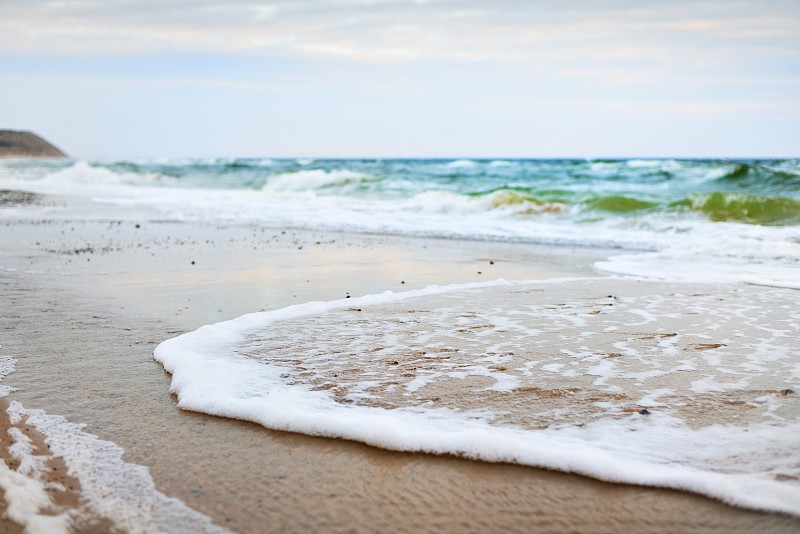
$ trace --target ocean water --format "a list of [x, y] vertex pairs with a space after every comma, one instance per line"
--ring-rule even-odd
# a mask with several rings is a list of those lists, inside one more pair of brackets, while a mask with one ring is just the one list
[[800, 353], [797, 346], [800, 312], [796, 290], [733, 284], [642, 283], [630, 280], [593, 278], [536, 282], [486, 282], [304, 304], [270, 312], [256, 313], [208, 326], [159, 344], [154, 356], [172, 376], [171, 388], [183, 409], [253, 421], [269, 428], [360, 441], [386, 449], [457, 455], [478, 460], [516, 463], [582, 474], [602, 480], [688, 490], [751, 509], [800, 514]]
[[476, 239], [543, 243], [565, 246], [610, 247], [620, 251], [595, 267], [604, 272], [666, 278], [748, 281], [754, 283], [800, 287], [800, 160], [321, 160], [263, 159], [112, 161], [0, 160], [0, 188], [81, 196], [114, 214], [114, 205], [139, 206], [164, 219], [295, 227]]
[[154, 356], [172, 375], [171, 389], [184, 409], [253, 421], [277, 429], [355, 440], [390, 449], [452, 454], [480, 460], [540, 466], [614, 481], [689, 490], [748, 508], [800, 515], [800, 184], [800, 160], [320, 160], [240, 159], [232, 160], [92, 161], [0, 161], [0, 188], [80, 198], [79, 211], [58, 202], [15, 202], [11, 195], [0, 217], [150, 219], [350, 231], [593, 248], [610, 252], [593, 266], [601, 277], [530, 282], [493, 281], [298, 305], [206, 326], [160, 344]]

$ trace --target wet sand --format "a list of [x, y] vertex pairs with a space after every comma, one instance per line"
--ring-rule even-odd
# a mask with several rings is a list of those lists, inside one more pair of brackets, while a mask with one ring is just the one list
[[[687, 493], [598, 482], [587, 478], [512, 465], [479, 463], [456, 458], [384, 451], [356, 443], [271, 431], [252, 424], [178, 410], [169, 390], [169, 377], [152, 358], [152, 349], [162, 340], [206, 324], [258, 310], [279, 308], [290, 304], [440, 284], [498, 278], [523, 279], [592, 275], [591, 264], [598, 252], [508, 245], [235, 227], [108, 220], [101, 222], [58, 222], [44, 220], [0, 222], [0, 293], [2, 301], [0, 354], [17, 358], [16, 371], [3, 382], [18, 389], [7, 398], [86, 425], [86, 431], [122, 446], [127, 462], [147, 466], [159, 490], [211, 518], [216, 524], [238, 532], [360, 531], [424, 531], [615, 532], [627, 529], [639, 532], [798, 532], [800, 521], [791, 517], [742, 510]], [[7, 521], [0, 530], [14, 531]]]

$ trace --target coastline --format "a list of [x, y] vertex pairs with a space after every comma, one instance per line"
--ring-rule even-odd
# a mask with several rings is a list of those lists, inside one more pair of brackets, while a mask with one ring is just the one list
[[445, 530], [478, 531], [486, 529], [602, 532], [629, 529], [658, 532], [665, 526], [687, 532], [797, 531], [800, 519], [741, 510], [702, 497], [669, 490], [609, 484], [582, 477], [509, 464], [487, 464], [450, 457], [390, 452], [347, 441], [317, 438], [267, 430], [253, 424], [178, 410], [169, 391], [169, 377], [152, 358], [152, 350], [163, 340], [202, 325], [262, 309], [277, 309], [291, 304], [442, 284], [501, 278], [513, 280], [593, 275], [591, 264], [602, 252], [521, 245], [267, 229], [242, 226], [208, 226], [186, 223], [135, 223], [130, 220], [70, 221], [4, 219], [0, 260], [3, 300], [12, 304], [3, 318], [3, 355], [17, 357], [17, 369], [3, 383], [19, 389], [8, 398], [88, 426], [87, 431], [124, 448], [126, 461], [148, 467], [158, 489], [234, 531], [283, 530]]

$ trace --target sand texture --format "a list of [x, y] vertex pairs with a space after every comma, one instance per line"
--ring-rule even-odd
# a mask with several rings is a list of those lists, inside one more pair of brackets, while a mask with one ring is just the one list
[[[454, 457], [386, 451], [358, 443], [269, 430], [255, 424], [183, 411], [168, 392], [170, 377], [153, 359], [152, 350], [163, 340], [206, 324], [262, 309], [269, 310], [303, 302], [417, 288], [436, 283], [470, 282], [503, 277], [512, 280], [592, 275], [593, 252], [510, 245], [305, 232], [289, 230], [130, 221], [122, 218], [97, 221], [3, 220], [0, 227], [0, 356], [15, 358], [17, 370], [2, 381], [15, 389], [5, 400], [85, 425], [82, 431], [123, 448], [122, 462], [148, 468], [155, 490], [211, 520], [197, 531], [225, 528], [237, 532], [479, 532], [498, 531], [521, 532], [799, 532], [800, 519], [734, 508], [713, 500], [678, 491], [605, 483], [579, 476], [516, 465], [482, 463]], [[642, 348], [674, 342], [676, 351], [689, 355], [714, 353], [720, 340], [675, 336], [677, 325], [620, 330], [619, 339], [591, 342], [599, 360], [611, 363], [625, 357], [624, 351], [605, 349], [624, 339]], [[574, 385], [555, 372], [553, 384], [541, 388], [528, 384], [515, 394], [558, 408], [569, 399], [577, 417], [592, 418], [589, 388], [578, 378]], [[753, 417], [736, 398], [692, 397], [684, 391], [663, 402], [697, 411], [697, 425], [712, 417]], [[55, 492], [53, 513], [85, 508], [87, 490], [73, 480], [69, 464], [46, 454], [47, 443], [33, 431], [26, 430], [50, 466], [67, 470], [65, 491]], [[553, 306], [581, 301], [590, 317], [600, 316], [617, 295], [629, 289], [617, 287], [611, 293], [589, 281], [573, 295], [547, 299]], [[401, 354], [386, 354], [378, 362], [386, 380], [401, 383], [428, 363], [411, 345]], [[77, 531], [101, 531], [118, 519], [96, 507], [75, 515]], [[418, 400], [463, 404], [463, 395], [445, 383], [417, 388]], [[487, 319], [477, 308], [460, 325], [467, 349], [469, 337], [486, 330]], [[186, 516], [161, 514], [159, 528], [172, 532], [186, 531]], [[625, 390], [617, 399], [622, 411], [643, 409]], [[500, 374], [521, 367], [509, 349], [508, 361], [492, 363]], [[320, 370], [313, 378], [323, 388], [333, 368]], [[453, 367], [463, 364], [453, 352], [440, 352]], [[387, 397], [381, 403], [413, 402], [416, 397]], [[4, 519], [0, 531], [17, 532], [20, 526]], [[714, 294], [713, 287], [693, 287], [690, 294]], [[678, 291], [668, 285], [637, 297]], [[3, 437], [15, 425], [0, 416]], [[399, 316], [411, 310], [401, 307], [384, 311]], [[343, 329], [356, 311], [343, 311]], [[4, 464], [14, 470], [14, 459], [2, 453]], [[762, 394], [781, 395], [764, 384]], [[548, 421], [522, 421], [534, 427]]]
[[[623, 419], [634, 413], [670, 412], [697, 430], [723, 424], [744, 426], [749, 423], [796, 419], [800, 413], [800, 398], [783, 380], [794, 372], [797, 364], [791, 357], [773, 363], [769, 370], [750, 362], [765, 358], [758, 348], [766, 345], [773, 356], [780, 346], [796, 341], [783, 335], [800, 322], [796, 290], [748, 286], [651, 283], [639, 281], [590, 279], [556, 284], [532, 284], [490, 287], [362, 308], [351, 307], [281, 322], [250, 334], [238, 353], [292, 370], [292, 379], [334, 392], [337, 402], [388, 408], [432, 406], [461, 411], [492, 411], [498, 424], [534, 429], [565, 425], [582, 425], [604, 417]], [[731, 369], [753, 368], [746, 388], [736, 387], [745, 374], [725, 374]], [[765, 397], [783, 401], [773, 405]]]

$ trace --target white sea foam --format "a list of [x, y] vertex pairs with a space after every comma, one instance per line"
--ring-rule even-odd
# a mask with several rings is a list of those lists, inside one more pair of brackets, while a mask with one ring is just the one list
[[[64, 489], [62, 485], [47, 481], [49, 455], [44, 455], [34, 447], [33, 442], [15, 425], [8, 430], [12, 443], [8, 451], [20, 465], [13, 470], [0, 459], [0, 483], [8, 506], [6, 512], [10, 519], [25, 527], [25, 532], [33, 534], [56, 534], [70, 532], [87, 517], [99, 516], [111, 520], [116, 529], [132, 533], [159, 532], [229, 532], [211, 523], [209, 518], [189, 508], [179, 500], [168, 497], [158, 491], [146, 467], [127, 463], [122, 460], [123, 449], [113, 443], [101, 440], [83, 430], [83, 426], [67, 422], [63, 417], [48, 414], [41, 410], [30, 410], [13, 400], [6, 410], [11, 424], [30, 426], [43, 435], [50, 455], [61, 458], [66, 463], [69, 474], [80, 482], [81, 502], [76, 508], [55, 507], [50, 496], [51, 491]], [[14, 371], [15, 360], [10, 357], [0, 357], [0, 381]], [[0, 385], [0, 397], [10, 394], [11, 388]]]
[[450, 191], [435, 190], [420, 193], [402, 203], [401, 209], [436, 214], [465, 214], [485, 211], [485, 208], [479, 199], [464, 196]]
[[664, 164], [664, 160], [647, 160], [636, 159], [632, 160], [627, 160], [626, 163], [627, 166], [633, 168], [643, 168], [660, 167]]
[[634, 169], [658, 169], [664, 171], [676, 171], [681, 170], [685, 167], [681, 162], [671, 159], [632, 159], [625, 161], [624, 165], [629, 168]]
[[490, 168], [491, 167], [511, 167], [515, 165], [516, 164], [512, 161], [504, 160], [494, 160], [489, 163]]
[[[5, 512], [8, 518], [25, 527], [25, 531], [32, 534], [61, 533], [68, 532], [70, 521], [70, 512], [53, 510], [51, 498], [48, 493], [50, 486], [41, 480], [44, 470], [42, 457], [33, 455], [34, 450], [28, 437], [16, 428], [12, 427], [7, 431], [11, 442], [8, 452], [19, 464], [16, 470], [10, 469], [5, 462], [0, 461], [0, 486], [3, 490], [7, 508]], [[0, 356], [0, 382], [15, 370], [15, 359], [8, 356]], [[0, 384], [0, 397], [5, 397], [14, 390], [8, 386]], [[8, 413], [12, 423], [17, 422], [16, 414]]]
[[92, 186], [99, 185], [119, 184], [140, 185], [145, 185], [162, 182], [166, 178], [162, 175], [157, 173], [118, 173], [104, 167], [94, 166], [84, 161], [80, 161], [69, 167], [51, 174], [42, 179], [42, 183], [53, 186], [80, 184]]
[[[717, 271], [723, 279], [796, 287], [800, 230], [797, 226], [771, 227], [730, 222], [711, 222], [699, 214], [666, 211], [632, 216], [585, 210], [581, 205], [540, 201], [512, 189], [500, 189], [488, 194], [470, 195], [454, 191], [404, 185], [401, 189], [410, 196], [388, 194], [354, 195], [349, 192], [364, 182], [374, 182], [375, 189], [390, 191], [395, 181], [344, 168], [333, 170], [312, 169], [272, 174], [260, 192], [248, 189], [210, 189], [176, 186], [176, 178], [162, 177], [157, 173], [119, 173], [101, 166], [80, 162], [44, 176], [0, 168], [0, 187], [89, 198], [95, 211], [76, 211], [80, 217], [123, 217], [151, 217], [179, 220], [288, 226], [362, 232], [382, 232], [455, 238], [532, 242], [560, 245], [621, 248], [624, 252], [596, 265], [603, 272], [705, 281]], [[672, 187], [670, 180], [636, 182], [614, 181], [613, 176], [631, 165], [653, 164], [682, 166], [682, 183], [708, 182], [708, 166], [696, 168], [684, 163], [659, 160], [598, 163], [594, 179], [553, 186], [578, 193], [591, 192], [598, 188], [608, 194], [624, 194], [637, 190], [643, 196]], [[44, 211], [50, 217], [76, 217], [58, 206], [19, 205], [0, 209], [0, 217], [37, 217]], [[475, 164], [472, 160], [458, 160], [449, 164]], [[123, 212], [115, 208], [120, 204], [131, 208]], [[524, 180], [512, 183], [525, 188]]]
[[[69, 532], [70, 517], [67, 512], [46, 515], [41, 512], [51, 507], [51, 501], [45, 485], [37, 479], [25, 474], [9, 469], [4, 462], [0, 462], [0, 487], [4, 492], [4, 497], [7, 503], [6, 515], [9, 519], [25, 527], [25, 532], [31, 534], [57, 534]], [[18, 460], [25, 460], [26, 457], [19, 458], [17, 453], [11, 453]]]
[[723, 165], [719, 167], [708, 171], [704, 176], [707, 180], [711, 181], [728, 176], [740, 166], [734, 163], [730, 164]]
[[95, 514], [111, 519], [117, 527], [132, 533], [141, 533], [157, 531], [186, 532], [228, 532], [216, 526], [205, 516], [189, 508], [179, 500], [165, 496], [157, 490], [147, 468], [122, 461], [123, 449], [113, 443], [101, 440], [83, 431], [82, 426], [70, 423], [60, 416], [50, 415], [40, 410], [26, 410], [20, 403], [12, 402], [9, 408], [9, 414], [22, 418], [44, 435], [52, 453], [64, 459], [72, 475], [79, 480], [87, 508]]
[[272, 191], [311, 191], [330, 186], [370, 181], [376, 179], [368, 175], [347, 170], [335, 170], [331, 171], [317, 170], [295, 172], [273, 175], [268, 180], [264, 187], [265, 190]]
[[474, 167], [478, 164], [475, 161], [467, 159], [460, 159], [448, 163], [446, 167], [455, 168], [469, 168]]
[[595, 262], [595, 267], [601, 271], [610, 273], [625, 274], [663, 280], [676, 280], [702, 282], [742, 282], [757, 285], [800, 289], [800, 266], [793, 264], [783, 266], [757, 263], [744, 259], [734, 262], [726, 261], [704, 255], [690, 256], [682, 255], [676, 256], [668, 252], [665, 253], [629, 254], [612, 256], [606, 261]]
[[[795, 287], [799, 278], [796, 263], [800, 255], [800, 230], [796, 227], [775, 228], [733, 223], [708, 223], [697, 217], [655, 217], [639, 222], [620, 217], [608, 217], [581, 223], [575, 222], [574, 208], [552, 203], [537, 203], [503, 190], [491, 194], [473, 197], [445, 191], [427, 191], [406, 200], [380, 200], [316, 194], [312, 188], [320, 188], [326, 183], [345, 183], [350, 180], [369, 180], [365, 176], [345, 171], [341, 174], [316, 171], [287, 175], [267, 184], [264, 191], [187, 189], [146, 186], [131, 187], [115, 177], [100, 185], [51, 179], [26, 183], [24, 189], [46, 194], [56, 192], [93, 196], [98, 216], [104, 216], [103, 205], [109, 206], [108, 216], [120, 217], [127, 213], [114, 208], [121, 205], [148, 211], [132, 211], [127, 215], [133, 219], [152, 212], [156, 217], [184, 221], [209, 221], [303, 227], [350, 231], [385, 232], [455, 238], [527, 241], [550, 244], [621, 248], [628, 251], [595, 265], [601, 271], [667, 279], [702, 280], [714, 279], [717, 272], [724, 278]], [[35, 217], [43, 208], [23, 207], [0, 211], [0, 216], [20, 216], [29, 212]], [[58, 214], [58, 208], [47, 208], [50, 217]], [[92, 217], [85, 210], [80, 217]]]
[[697, 231], [695, 237], [686, 237], [675, 239], [658, 252], [613, 255], [604, 261], [595, 263], [595, 267], [605, 272], [671, 280], [715, 282], [742, 282], [800, 289], [800, 233], [796, 228], [790, 227], [783, 230], [771, 229], [765, 231], [759, 227], [744, 227], [740, 225], [720, 223], [714, 228], [715, 232]]
[[[516, 462], [583, 474], [614, 482], [655, 485], [698, 492], [740, 506], [800, 515], [800, 486], [790, 481], [798, 475], [797, 444], [800, 443], [800, 422], [795, 409], [784, 407], [779, 393], [758, 393], [776, 404], [767, 415], [760, 410], [730, 413], [730, 420], [708, 423], [683, 418], [681, 404], [717, 402], [713, 398], [691, 396], [698, 374], [687, 375], [687, 362], [711, 374], [723, 388], [748, 400], [764, 384], [786, 387], [791, 374], [793, 344], [785, 332], [762, 332], [763, 324], [799, 321], [791, 294], [717, 287], [726, 300], [722, 310], [717, 295], [663, 294], [664, 286], [647, 293], [637, 284], [617, 287], [613, 281], [504, 282], [439, 287], [399, 294], [387, 293], [357, 299], [307, 304], [265, 313], [247, 315], [163, 342], [154, 355], [172, 375], [171, 391], [178, 395], [180, 408], [249, 420], [277, 429], [356, 440], [394, 450], [448, 453], [488, 461]], [[582, 346], [581, 331], [607, 337], [624, 354], [596, 352]], [[678, 332], [659, 330], [681, 324], [676, 303], [704, 320]], [[716, 336], [732, 328], [748, 331], [738, 346], [731, 337], [710, 345], [700, 335]], [[566, 399], [526, 424], [524, 406], [547, 406], [547, 398]], [[513, 395], [534, 395], [541, 404], [522, 403], [523, 410], [515, 416]], [[468, 388], [452, 405], [432, 396]], [[638, 396], [653, 411], [645, 416], [629, 408]], [[598, 288], [619, 294], [639, 288], [640, 293], [586, 298]], [[725, 351], [726, 357], [713, 365], [710, 350]], [[437, 390], [437, 384], [457, 380], [461, 385]], [[553, 346], [574, 347], [561, 354], [552, 354]], [[509, 408], [493, 408], [493, 403], [509, 399]], [[530, 359], [525, 365], [507, 366], [520, 357]], [[608, 327], [626, 323], [626, 332], [615, 332]], [[734, 380], [725, 377], [728, 368], [737, 365]], [[668, 399], [674, 409], [655, 409]], [[552, 420], [550, 428], [540, 428], [539, 420]], [[739, 413], [755, 419], [736, 423]], [[663, 387], [666, 376], [678, 386]], [[754, 305], [772, 315], [753, 313]]]
[[251, 161], [247, 161], [248, 164], [263, 167], [270, 167], [274, 165], [275, 161], [270, 158], [261, 158]]
[[15, 359], [9, 356], [4, 356], [0, 355], [0, 397], [3, 397], [9, 394], [12, 390], [12, 388], [6, 385], [1, 384], [4, 378], [15, 371]]

